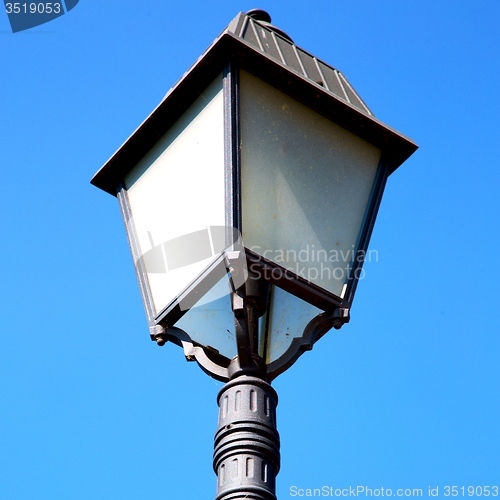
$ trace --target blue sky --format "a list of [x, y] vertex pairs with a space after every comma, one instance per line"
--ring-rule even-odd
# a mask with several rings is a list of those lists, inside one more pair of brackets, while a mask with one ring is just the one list
[[216, 479], [210, 464], [217, 418], [216, 395], [221, 385], [185, 360], [181, 349], [170, 344], [162, 348], [151, 342], [117, 201], [88, 183], [92, 176], [157, 105], [169, 89], [239, 11], [261, 8], [300, 46], [342, 71], [378, 118], [415, 140], [421, 148], [389, 180], [370, 245], [380, 258], [366, 266], [366, 277], [359, 285], [349, 325], [328, 334], [273, 384], [279, 393], [278, 424], [282, 442], [282, 469], [278, 477], [278, 498], [290, 498], [290, 488], [421, 488], [438, 487], [442, 498], [445, 486], [500, 486], [499, 270], [495, 255], [499, 244], [499, 40], [500, 4], [496, 2], [369, 0], [296, 3], [288, 1], [246, 2], [147, 2], [82, 0], [72, 11], [50, 23], [12, 35], [6, 14], [0, 14], [0, 160], [2, 168], [0, 326], [0, 497], [7, 499], [213, 499]]

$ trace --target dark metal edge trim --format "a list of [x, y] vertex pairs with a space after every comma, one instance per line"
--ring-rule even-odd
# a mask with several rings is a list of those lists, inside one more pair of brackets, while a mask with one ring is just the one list
[[232, 228], [236, 228], [241, 232], [241, 191], [240, 187], [241, 183], [240, 177], [239, 116], [238, 71], [234, 64], [230, 63], [224, 68], [223, 79], [224, 121], [224, 152], [225, 174], [225, 195], [226, 225], [228, 229], [228, 233], [226, 239], [226, 246], [229, 247], [234, 241]]
[[326, 333], [333, 327], [333, 317], [334, 313], [325, 314], [323, 313], [312, 319], [306, 327], [303, 334], [300, 338], [294, 338], [289, 348], [278, 359], [267, 365], [267, 380], [271, 381], [292, 366], [299, 357], [305, 352], [311, 350], [314, 344]]
[[156, 324], [154, 319], [155, 315], [155, 308], [147, 274], [144, 264], [141, 258], [142, 255], [132, 214], [127, 192], [124, 184], [119, 184], [117, 192], [117, 196], [122, 214], [129, 245], [132, 255], [142, 298], [148, 322], [150, 327]]
[[184, 330], [176, 327], [172, 327], [167, 330], [166, 337], [167, 339], [183, 348], [185, 356], [188, 361], [196, 361], [203, 371], [213, 378], [222, 382], [229, 382], [229, 377], [227, 368], [228, 360], [226, 363], [226, 358], [216, 355], [209, 356], [207, 352], [203, 347], [196, 344]]
[[366, 254], [378, 211], [385, 187], [388, 176], [388, 164], [383, 155], [382, 155], [366, 213], [362, 226], [362, 230], [359, 239], [356, 252], [356, 256], [351, 269], [346, 293], [347, 300], [352, 303], [357, 285], [360, 279], [356, 277], [362, 268], [365, 258], [358, 260], [361, 251]]

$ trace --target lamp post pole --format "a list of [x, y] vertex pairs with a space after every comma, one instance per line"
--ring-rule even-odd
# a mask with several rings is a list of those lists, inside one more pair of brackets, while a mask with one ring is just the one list
[[242, 374], [229, 381], [218, 394], [219, 416], [218, 425], [214, 443], [214, 469], [218, 477], [216, 500], [234, 500], [238, 499], [259, 500], [275, 500], [275, 479], [280, 467], [279, 438], [276, 425], [276, 408], [278, 400], [276, 392], [264, 378]]

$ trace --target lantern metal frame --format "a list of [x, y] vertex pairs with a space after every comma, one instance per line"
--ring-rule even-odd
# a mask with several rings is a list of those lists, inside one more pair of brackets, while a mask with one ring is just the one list
[[[185, 312], [179, 306], [180, 301], [190, 297], [201, 297], [220, 279], [227, 274], [231, 266], [227, 254], [221, 254], [202, 274], [208, 279], [198, 279], [187, 287], [177, 299], [158, 314], [154, 310], [153, 300], [132, 219], [132, 214], [123, 178], [155, 144], [218, 75], [223, 74], [224, 151], [226, 226], [242, 231], [240, 149], [239, 69], [245, 70], [306, 106], [377, 147], [383, 151], [347, 281], [347, 287], [342, 297], [335, 295], [248, 249], [244, 249], [248, 268], [260, 273], [269, 282], [325, 311], [310, 321], [301, 337], [294, 339], [286, 352], [278, 359], [267, 366], [267, 379], [271, 380], [284, 371], [306, 350], [332, 327], [338, 328], [349, 319], [349, 313], [387, 177], [418, 148], [413, 141], [377, 120], [341, 74], [313, 56], [299, 48], [289, 39], [250, 16], [240, 13], [168, 93], [161, 103], [93, 178], [92, 184], [118, 197], [134, 262], [152, 339], [161, 344], [169, 340], [183, 347], [187, 359], [197, 361], [203, 370], [216, 379], [226, 382], [231, 376], [230, 360], [209, 347], [199, 345], [192, 341], [187, 333], [175, 327], [175, 323]], [[324, 75], [326, 68], [334, 72], [344, 93], [344, 97], [333, 92]], [[299, 63], [288, 64], [279, 48], [285, 43], [291, 45]], [[308, 64], [314, 64], [323, 79], [313, 81], [305, 68], [306, 59]], [[259, 37], [258, 30], [269, 32], [267, 47]], [[231, 239], [228, 235], [226, 244], [234, 250]], [[247, 348], [238, 341], [238, 351]]]

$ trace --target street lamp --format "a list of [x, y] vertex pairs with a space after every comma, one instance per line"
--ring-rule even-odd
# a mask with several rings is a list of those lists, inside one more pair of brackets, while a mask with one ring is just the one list
[[183, 347], [187, 360], [196, 360], [207, 374], [227, 383], [219, 393], [219, 424], [215, 439], [214, 468], [218, 476], [218, 500], [242, 498], [275, 499], [275, 477], [279, 469], [279, 443], [275, 415], [277, 395], [268, 383], [289, 367], [325, 333], [349, 321], [349, 313], [387, 177], [417, 149], [416, 143], [377, 120], [341, 73], [295, 45], [288, 35], [272, 25], [267, 12], [257, 10], [239, 14], [165, 97], [157, 108], [92, 179], [94, 185], [118, 197], [145, 307], [152, 340], [163, 346], [168, 340]]

